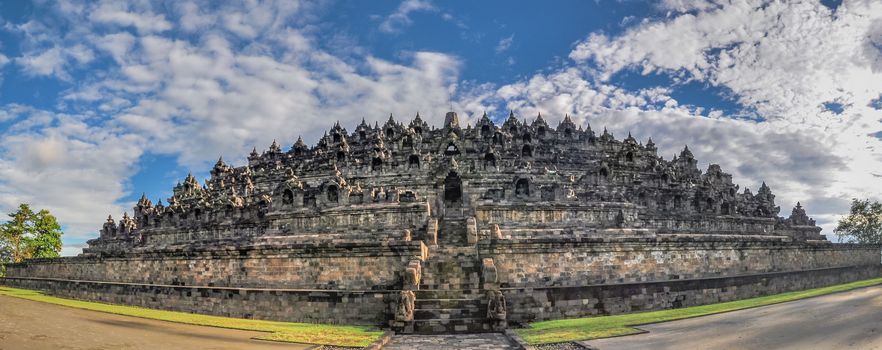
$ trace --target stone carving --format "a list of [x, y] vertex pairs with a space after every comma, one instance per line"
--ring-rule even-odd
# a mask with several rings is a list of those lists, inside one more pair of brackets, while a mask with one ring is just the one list
[[498, 224], [494, 224], [492, 228], [492, 232], [491, 233], [492, 239], [499, 240], [505, 239], [504, 238], [503, 234]]
[[498, 330], [506, 328], [507, 322], [507, 310], [505, 298], [502, 292], [498, 290], [491, 290], [487, 292], [488, 303], [487, 306], [487, 317], [493, 324], [494, 329]]
[[416, 298], [414, 292], [409, 290], [400, 291], [398, 301], [396, 306], [395, 315], [395, 321], [412, 321], [414, 317], [415, 302]]
[[470, 244], [474, 244], [478, 242], [478, 235], [477, 222], [474, 217], [469, 217], [466, 222], [466, 228], [467, 242]]
[[410, 229], [405, 229], [403, 233], [403, 240], [406, 241], [411, 241], [412, 239], [412, 233]]
[[404, 289], [418, 289], [420, 282], [422, 274], [422, 268], [421, 263], [419, 259], [414, 259], [409, 262], [405, 271], [404, 277]]

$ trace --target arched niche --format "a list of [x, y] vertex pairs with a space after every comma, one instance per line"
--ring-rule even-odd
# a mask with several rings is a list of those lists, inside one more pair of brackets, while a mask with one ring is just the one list
[[294, 202], [294, 194], [292, 190], [290, 189], [286, 189], [283, 191], [282, 198], [282, 203], [285, 205], [292, 205]]
[[492, 135], [490, 131], [491, 131], [491, 129], [489, 125], [485, 124], [481, 126], [481, 128], [480, 135], [485, 138], [489, 137]]
[[460, 151], [458, 147], [453, 142], [449, 142], [445, 148], [444, 153], [446, 156], [459, 155]]
[[382, 159], [378, 157], [374, 157], [371, 163], [371, 166], [372, 170], [381, 170], [383, 165], [383, 161]]
[[529, 145], [524, 145], [522, 148], [521, 155], [524, 157], [532, 157], [533, 155], [533, 147]]
[[462, 181], [459, 175], [456, 172], [452, 171], [447, 174], [447, 175], [444, 181], [444, 191], [443, 195], [445, 204], [460, 204], [462, 201], [463, 192], [462, 185]]
[[486, 153], [484, 157], [484, 163], [485, 167], [496, 167], [496, 156], [492, 153]]
[[530, 183], [528, 179], [524, 178], [519, 178], [515, 183], [515, 195], [519, 197], [530, 197]]
[[335, 204], [339, 202], [339, 186], [333, 184], [326, 187], [326, 197], [328, 202], [331, 203], [335, 203]]

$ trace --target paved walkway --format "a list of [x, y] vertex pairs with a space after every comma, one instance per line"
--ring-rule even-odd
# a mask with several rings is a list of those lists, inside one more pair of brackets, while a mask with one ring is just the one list
[[463, 350], [500, 350], [517, 349], [509, 341], [505, 335], [498, 333], [483, 333], [479, 334], [445, 335], [396, 335], [388, 345], [382, 349], [387, 350], [448, 350], [452, 349]]
[[214, 350], [237, 349], [273, 350], [282, 349], [304, 350], [317, 347], [308, 345], [259, 341], [250, 338], [263, 333], [182, 324], [131, 317], [72, 308], [45, 303], [4, 296], [0, 296], [0, 350], [26, 349], [30, 350], [49, 349], [87, 349], [91, 350], [110, 349], [142, 349], [146, 350], [167, 349], [210, 349]]
[[677, 321], [642, 326], [638, 327], [650, 332], [644, 334], [584, 342], [602, 350], [665, 349], [862, 349], [882, 349], [882, 287], [870, 287], [852, 291], [769, 306]]

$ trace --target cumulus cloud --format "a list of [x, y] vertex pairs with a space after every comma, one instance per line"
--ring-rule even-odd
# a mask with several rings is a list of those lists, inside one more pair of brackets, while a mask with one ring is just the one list
[[111, 130], [88, 125], [86, 116], [62, 114], [15, 105], [0, 107], [4, 113], [12, 114], [16, 124], [3, 135], [0, 150], [0, 207], [7, 212], [21, 203], [28, 203], [38, 208], [49, 208], [60, 220], [66, 229], [66, 239], [83, 239], [93, 237], [97, 229], [95, 216], [102, 212], [120, 212], [124, 208], [115, 201], [125, 194], [124, 180], [133, 174], [133, 167], [141, 153], [139, 137], [132, 135], [117, 135]]
[[[501, 87], [489, 99], [498, 98], [510, 107], [529, 113], [541, 111], [552, 120], [568, 113], [608, 125], [613, 130], [654, 138], [665, 154], [673, 154], [687, 140], [698, 159], [722, 164], [740, 183], [754, 187], [764, 180], [775, 189], [785, 213], [796, 200], [808, 201], [809, 208], [829, 234], [835, 219], [847, 210], [849, 197], [882, 197], [882, 188], [875, 177], [882, 173], [879, 138], [871, 136], [882, 128], [880, 111], [870, 107], [882, 89], [882, 70], [878, 69], [882, 34], [882, 3], [871, 1], [844, 1], [835, 12], [815, 1], [768, 2], [760, 1], [674, 1], [660, 3], [669, 16], [637, 23], [618, 36], [593, 32], [568, 55], [577, 65]], [[728, 90], [746, 112], [756, 116], [758, 121], [740, 120], [717, 111], [707, 112], [699, 106], [681, 106], [669, 93], [681, 84], [692, 80]], [[625, 71], [668, 75], [676, 85], [653, 90], [625, 91], [611, 83], [616, 74]], [[826, 107], [832, 102], [843, 108], [835, 114]]]
[[[300, 135], [314, 142], [336, 120], [351, 127], [363, 119], [382, 120], [392, 113], [404, 121], [420, 110], [428, 120], [439, 123], [456, 90], [461, 62], [454, 56], [432, 52], [412, 52], [399, 64], [367, 55], [362, 62], [348, 62], [317, 47], [303, 18], [313, 16], [303, 7], [287, 1], [254, 3], [247, 1], [211, 6], [200, 3], [179, 3], [165, 14], [145, 4], [83, 3], [43, 20], [77, 24], [85, 34], [68, 38], [52, 26], [36, 21], [16, 30], [26, 35], [26, 55], [16, 59], [31, 74], [63, 77], [93, 59], [109, 59], [113, 64], [62, 93], [59, 110], [44, 110], [18, 105], [0, 106], [0, 118], [14, 121], [0, 136], [0, 209], [8, 210], [23, 201], [52, 210], [66, 227], [66, 236], [77, 239], [93, 237], [107, 213], [119, 214], [132, 204], [119, 202], [129, 193], [128, 180], [137, 170], [139, 157], [147, 153], [174, 155], [183, 166], [199, 171], [219, 155], [240, 162], [253, 145], [264, 149], [274, 138], [289, 145]], [[405, 15], [422, 7], [403, 4]]]
[[424, 11], [437, 11], [437, 8], [428, 0], [405, 0], [397, 7], [396, 11], [384, 18], [379, 27], [382, 32], [391, 33], [396, 33], [409, 26], [412, 25], [413, 21], [410, 17], [412, 13]]
[[[665, 157], [680, 151], [686, 141], [701, 162], [720, 164], [744, 186], [755, 189], [764, 180], [772, 186], [785, 212], [800, 199], [828, 230], [837, 213], [845, 212], [850, 197], [881, 193], [876, 176], [882, 175], [879, 140], [869, 135], [882, 131], [878, 107], [882, 67], [880, 4], [869, 1], [845, 1], [834, 13], [815, 2], [758, 3], [666, 0], [658, 7], [668, 15], [654, 20], [632, 21], [620, 36], [593, 32], [573, 47], [569, 63], [506, 85], [459, 81], [462, 60], [450, 54], [420, 51], [405, 53], [400, 61], [392, 62], [366, 54], [357, 62], [339, 57], [317, 45], [311, 7], [294, 1], [242, 1], [217, 3], [185, 1], [160, 6], [147, 2], [63, 2], [52, 16], [33, 20], [12, 28], [24, 37], [21, 56], [10, 59], [29, 74], [62, 78], [98, 59], [112, 64], [62, 92], [57, 111], [18, 105], [0, 106], [0, 120], [11, 125], [0, 136], [0, 209], [7, 211], [22, 200], [54, 211], [73, 237], [92, 237], [107, 213], [119, 213], [131, 204], [120, 202], [128, 193], [127, 181], [137, 169], [139, 156], [150, 153], [175, 156], [184, 167], [203, 169], [220, 154], [236, 163], [254, 146], [265, 148], [274, 138], [289, 145], [300, 133], [311, 143], [335, 120], [350, 128], [364, 118], [378, 121], [393, 113], [398, 120], [408, 120], [416, 111], [436, 125], [451, 106], [472, 122], [485, 110], [497, 116], [509, 108], [529, 118], [540, 112], [553, 124], [567, 114], [599, 131], [605, 126], [620, 137], [629, 132], [644, 141], [651, 135]], [[730, 91], [733, 99], [759, 118], [749, 120], [681, 103], [671, 96], [682, 82], [697, 82]], [[379, 25], [382, 32], [397, 32], [412, 24], [412, 13], [438, 10], [428, 1], [406, 0]], [[631, 90], [615, 85], [615, 75], [627, 70], [672, 76], [675, 85]], [[822, 105], [832, 101], [844, 106], [841, 114], [826, 112]], [[510, 50], [514, 35], [499, 41], [498, 52]]]

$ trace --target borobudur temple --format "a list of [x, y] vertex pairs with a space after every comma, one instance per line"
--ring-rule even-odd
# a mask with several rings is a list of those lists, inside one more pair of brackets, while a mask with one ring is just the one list
[[2, 284], [42, 290], [64, 297], [227, 316], [290, 321], [376, 325], [407, 333], [473, 332], [496, 331], [533, 321], [692, 306], [836, 284], [880, 275], [880, 245], [831, 244], [798, 202], [788, 218], [780, 217], [773, 193], [765, 183], [754, 193], [733, 183], [732, 176], [713, 163], [702, 172], [688, 147], [670, 161], [660, 157], [651, 139], [644, 144], [629, 136], [623, 140], [576, 125], [568, 116], [554, 128], [540, 116], [531, 122], [521, 122], [512, 115], [500, 126], [485, 115], [472, 126], [463, 127], [451, 111], [441, 127], [430, 126], [417, 115], [411, 122], [360, 123], [351, 132], [337, 123], [312, 148], [299, 139], [287, 151], [274, 141], [266, 152], [251, 151], [244, 166], [233, 167], [219, 159], [204, 184], [191, 175], [174, 187], [172, 198], [154, 203], [145, 196], [117, 222], [110, 217], [80, 256], [29, 261], [10, 265]]

